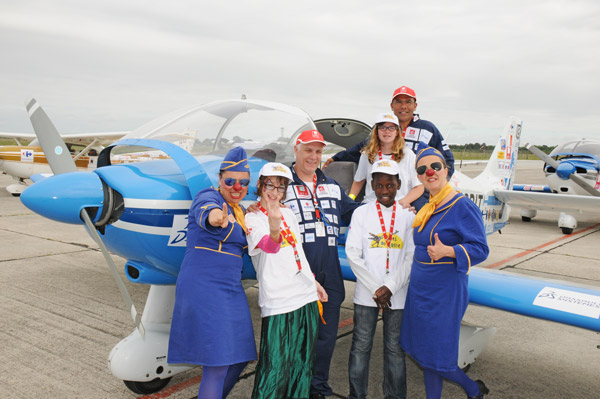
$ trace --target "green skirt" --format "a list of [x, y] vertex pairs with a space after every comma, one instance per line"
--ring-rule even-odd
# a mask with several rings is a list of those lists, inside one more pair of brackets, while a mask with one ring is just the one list
[[256, 369], [252, 399], [295, 399], [308, 398], [314, 368], [315, 346], [318, 333], [319, 314], [316, 300], [292, 312], [262, 318], [260, 350], [258, 362]]

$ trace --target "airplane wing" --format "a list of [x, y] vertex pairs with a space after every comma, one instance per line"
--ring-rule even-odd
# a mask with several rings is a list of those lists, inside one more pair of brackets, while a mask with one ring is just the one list
[[31, 133], [24, 133], [4, 132], [0, 132], [0, 138], [7, 138], [28, 139], [34, 139], [36, 138], [35, 134]]
[[524, 315], [558, 322], [596, 331], [600, 331], [600, 292], [598, 287], [581, 285], [557, 280], [535, 278], [497, 270], [490, 270], [477, 267], [471, 268], [469, 283], [469, 300], [473, 303]]
[[495, 190], [494, 193], [499, 200], [513, 206], [529, 209], [540, 210], [547, 210], [572, 213], [600, 214], [600, 197], [585, 196], [535, 192], [526, 192], [507, 190]]
[[90, 143], [95, 140], [102, 144], [109, 144], [121, 138], [129, 133], [129, 131], [122, 131], [120, 132], [108, 132], [88, 133], [66, 134], [61, 135], [61, 137], [65, 142], [70, 143]]
[[[122, 131], [118, 132], [103, 132], [87, 133], [65, 134], [61, 135], [61, 138], [68, 143], [75, 143], [88, 144], [95, 140], [101, 144], [109, 144], [128, 134], [130, 131]], [[7, 138], [19, 140], [32, 140], [36, 139], [35, 134], [31, 133], [0, 132], [0, 138]]]

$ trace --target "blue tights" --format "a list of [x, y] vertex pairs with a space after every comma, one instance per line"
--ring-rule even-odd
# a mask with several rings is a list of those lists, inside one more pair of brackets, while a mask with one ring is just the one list
[[229, 393], [237, 381], [239, 376], [247, 364], [247, 362], [243, 362], [227, 366], [203, 366], [203, 374], [198, 393], [198, 399], [219, 399], [226, 398]]
[[443, 379], [446, 379], [456, 383], [462, 387], [468, 396], [475, 396], [479, 394], [479, 386], [475, 381], [471, 379], [457, 366], [456, 370], [449, 372], [440, 371], [424, 368], [423, 367], [427, 399], [440, 399], [442, 391]]

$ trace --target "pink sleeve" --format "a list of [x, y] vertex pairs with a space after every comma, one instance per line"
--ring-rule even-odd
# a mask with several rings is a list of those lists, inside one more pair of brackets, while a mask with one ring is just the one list
[[262, 239], [258, 242], [257, 247], [264, 251], [266, 253], [277, 253], [279, 250], [281, 246], [281, 235], [279, 242], [277, 242], [273, 241], [270, 237], [271, 236], [267, 234], [265, 235], [264, 235]]

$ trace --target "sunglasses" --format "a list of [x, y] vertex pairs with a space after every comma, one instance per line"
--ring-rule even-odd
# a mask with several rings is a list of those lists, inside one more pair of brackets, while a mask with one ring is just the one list
[[422, 165], [416, 168], [416, 171], [418, 175], [422, 175], [426, 172], [428, 168], [430, 168], [437, 172], [438, 171], [439, 171], [443, 168], [443, 164], [440, 162], [434, 162], [429, 165], [429, 167], [426, 165]]
[[234, 185], [238, 182], [242, 187], [246, 187], [249, 185], [250, 181], [250, 179], [248, 178], [237, 179], [231, 178], [224, 178], [223, 181], [226, 186], [230, 187]]

